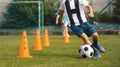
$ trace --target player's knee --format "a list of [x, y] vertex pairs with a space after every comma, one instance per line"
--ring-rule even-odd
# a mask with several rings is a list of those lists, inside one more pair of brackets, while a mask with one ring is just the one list
[[88, 38], [86, 34], [84, 32], [81, 36], [81, 37], [85, 44], [91, 45], [91, 43]]
[[94, 38], [98, 38], [98, 33], [96, 32], [92, 35]]

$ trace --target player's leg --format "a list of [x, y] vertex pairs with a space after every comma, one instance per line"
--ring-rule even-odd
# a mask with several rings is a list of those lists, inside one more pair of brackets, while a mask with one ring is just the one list
[[[91, 45], [91, 43], [88, 38], [88, 37], [84, 32], [81, 36], [81, 37], [85, 44], [87, 44]], [[100, 58], [101, 56], [93, 46], [92, 47], [94, 51], [94, 56]]]
[[[85, 44], [90, 44], [91, 46], [91, 43], [88, 38], [88, 36], [84, 33], [83, 28], [80, 27], [82, 26], [72, 26], [70, 27], [73, 32], [79, 37], [81, 37]], [[91, 47], [94, 49], [94, 56], [97, 57], [101, 57], [101, 55], [93, 48], [95, 47]]]
[[[67, 28], [68, 24], [68, 22], [65, 18], [64, 20], [64, 30], [66, 30], [67, 36], [70, 37], [69, 33], [68, 32], [68, 26]], [[64, 31], [64, 33], [65, 33], [65, 32]]]
[[92, 25], [86, 22], [86, 23], [83, 24], [83, 26], [85, 29], [85, 33], [89, 36], [93, 35], [92, 36], [93, 38], [93, 42], [92, 47], [93, 47], [97, 48], [100, 52], [104, 53], [105, 51], [106, 50], [102, 47], [103, 46], [99, 44], [98, 41], [98, 34], [94, 28], [93, 29]]
[[64, 37], [64, 26], [62, 24], [61, 27], [62, 37]]
[[69, 35], [67, 26], [63, 25], [65, 26], [62, 28], [64, 28], [64, 32], [63, 33], [65, 37], [65, 31], [68, 37], [70, 37], [70, 35]]
[[62, 28], [62, 33], [63, 37], [64, 37], [66, 33], [69, 38], [69, 36], [67, 26], [63, 25]]
[[88, 37], [84, 32], [81, 36], [81, 37], [85, 44], [87, 44], [91, 45], [92, 49], [93, 47], [94, 53], [94, 57], [96, 57], [100, 58], [101, 56], [97, 50], [92, 46], [90, 41], [89, 41]]
[[80, 37], [81, 37], [85, 45], [86, 44], [91, 45], [91, 44], [90, 40], [89, 40], [87, 35], [84, 33], [82, 33]]
[[[97, 34], [93, 34], [97, 31], [91, 26], [93, 25], [90, 25], [90, 24], [86, 22], [86, 23], [83, 24], [83, 27], [86, 29], [84, 30], [88, 37], [89, 36], [93, 35], [94, 36], [93, 39], [97, 40], [98, 36], [97, 38]], [[101, 55], [100, 55], [98, 51], [97, 53], [97, 51], [93, 45], [90, 46], [94, 49], [94, 57], [101, 57]]]
[[99, 44], [98, 41], [98, 33], [96, 32], [92, 34], [93, 40], [93, 42], [92, 46], [93, 46], [101, 52], [104, 53], [105, 51], [106, 50], [102, 47], [103, 46]]

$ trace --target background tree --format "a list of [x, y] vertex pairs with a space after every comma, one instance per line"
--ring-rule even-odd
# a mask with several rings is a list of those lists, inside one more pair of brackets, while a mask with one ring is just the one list
[[[11, 3], [7, 6], [7, 10], [5, 14], [4, 12], [4, 16], [6, 20], [2, 22], [2, 27], [5, 28], [20, 28], [33, 27], [37, 27], [38, 25], [38, 5], [37, 3], [33, 3], [27, 4], [27, 3], [25, 4], [21, 3], [15, 4], [17, 3]], [[51, 24], [55, 24], [55, 12], [56, 12], [58, 7], [55, 5], [56, 1], [57, 0], [41, 0], [39, 1], [43, 1], [44, 5], [44, 24], [47, 25]], [[16, 1], [25, 1], [23, 0], [13, 0]], [[34, 1], [32, 0], [26, 0], [29, 1]]]
[[36, 26], [38, 22], [38, 4], [34, 3], [27, 3], [29, 4], [25, 3], [27, 4], [21, 3], [12, 3], [8, 4], [6, 13], [4, 13], [4, 16], [6, 20], [2, 22], [2, 27], [5, 28], [19, 28], [32, 27]]
[[55, 14], [57, 10], [59, 5], [58, 6], [57, 0], [43, 0], [44, 6], [44, 24], [46, 25], [53, 24], [51, 25], [55, 24], [55, 16], [56, 18]]
[[112, 18], [114, 22], [120, 23], [120, 0], [114, 0], [113, 7], [113, 18]]

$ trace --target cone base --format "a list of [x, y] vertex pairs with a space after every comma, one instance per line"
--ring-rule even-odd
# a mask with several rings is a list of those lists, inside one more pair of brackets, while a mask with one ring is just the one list
[[69, 43], [69, 38], [64, 37], [64, 43]]
[[39, 51], [43, 49], [34, 49], [35, 51]]
[[69, 41], [67, 42], [63, 42], [65, 43], [69, 43]]
[[17, 56], [17, 58], [32, 58], [32, 56], [23, 57]]
[[49, 47], [49, 45], [48, 45], [44, 45], [42, 46]]

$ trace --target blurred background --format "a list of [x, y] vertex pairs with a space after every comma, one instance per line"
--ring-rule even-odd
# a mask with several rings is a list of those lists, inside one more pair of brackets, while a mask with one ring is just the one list
[[[49, 30], [49, 34], [60, 34], [61, 30], [60, 24], [56, 25], [55, 22], [57, 9], [58, 9], [60, 4], [59, 0], [0, 0], [0, 35], [17, 35], [21, 34], [21, 31], [26, 30], [30, 33], [27, 34], [35, 34], [35, 30], [38, 29], [40, 29], [42, 34], [44, 29], [48, 29]], [[120, 34], [120, 4], [120, 0], [89, 0], [89, 1], [93, 8], [95, 15], [95, 17], [93, 18], [88, 18], [89, 22], [93, 25], [100, 34]], [[70, 34], [72, 34], [71, 30], [69, 29]], [[86, 10], [86, 14], [88, 13]]]

